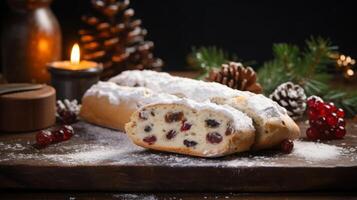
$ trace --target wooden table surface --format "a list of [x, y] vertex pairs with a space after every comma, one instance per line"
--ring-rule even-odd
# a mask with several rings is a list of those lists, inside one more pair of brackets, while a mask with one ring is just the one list
[[60, 192], [20, 192], [16, 191], [14, 192], [5, 192], [0, 194], [0, 198], [6, 200], [26, 200], [30, 199], [41, 200], [103, 200], [303, 200], [357, 200], [357, 195], [353, 193], [130, 193], [108, 192]]
[[[194, 158], [180, 155], [145, 150], [132, 144], [123, 133], [91, 125], [84, 122], [80, 122], [74, 125], [76, 136], [69, 141], [53, 145], [45, 149], [37, 150], [30, 145], [34, 142], [34, 133], [0, 133], [0, 188], [3, 193], [0, 199], [26, 199], [30, 196], [40, 199], [57, 199], [73, 197], [80, 199], [195, 199], [269, 199], [299, 199], [300, 195], [314, 199], [357, 199], [353, 192], [357, 190], [357, 154], [354, 150], [331, 160], [309, 160], [305, 158], [299, 158], [297, 154], [284, 155], [274, 151], [240, 154], [217, 159]], [[348, 135], [342, 140], [329, 141], [328, 144], [351, 150], [357, 146], [357, 124], [350, 121], [348, 125]], [[304, 122], [298, 123], [303, 131], [307, 128]], [[108, 191], [120, 191], [125, 193], [108, 193]], [[245, 193], [231, 193], [239, 191]], [[77, 193], [81, 191], [86, 193]]]
[[[226, 157], [219, 160], [193, 158], [144, 150], [130, 145], [125, 139], [125, 135], [98, 127], [93, 127], [80, 123], [75, 125], [77, 133], [70, 141], [54, 145], [46, 149], [39, 151], [34, 149], [30, 146], [34, 141], [34, 133], [0, 133], [0, 199], [142, 199], [238, 199], [255, 200], [266, 199], [270, 200], [321, 199], [357, 199], [357, 169], [357, 161], [356, 152], [352, 151], [336, 160], [311, 161], [296, 157], [296, 155], [282, 155], [276, 152], [257, 153]], [[167, 186], [173, 181], [140, 182], [140, 176], [149, 174], [153, 177], [168, 177], [168, 173], [173, 173], [176, 179], [194, 177], [186, 181], [187, 185], [176, 191]], [[348, 126], [348, 134], [345, 139], [327, 142], [331, 145], [336, 145], [345, 149], [355, 149], [357, 145], [357, 124], [350, 122]], [[134, 164], [138, 168], [139, 164], [152, 167], [143, 171], [137, 176], [130, 177], [133, 165], [123, 172], [123, 168], [114, 170], [114, 177], [106, 176], [102, 178], [100, 174], [112, 173], [113, 169], [106, 172], [115, 163], [125, 167], [124, 162]], [[273, 170], [274, 176], [265, 176], [272, 171], [258, 171], [259, 176], [264, 176], [259, 181], [247, 182], [250, 176], [256, 177], [257, 171], [243, 175], [251, 169], [255, 170], [255, 165], [265, 170]], [[200, 165], [189, 177], [186, 171], [166, 170], [175, 166], [185, 170], [184, 165]], [[300, 179], [295, 192], [291, 188], [296, 179]], [[82, 172], [86, 177], [75, 176], [70, 172], [74, 169], [75, 173]], [[189, 77], [196, 76], [189, 72], [184, 74], [180, 72], [178, 75]], [[210, 171], [215, 176], [210, 178], [207, 169], [217, 167]], [[241, 179], [236, 180], [226, 176], [232, 174]], [[120, 184], [112, 188], [108, 187], [119, 180]], [[124, 156], [128, 149], [135, 155]], [[306, 125], [301, 121], [302, 132], [306, 130]], [[123, 184], [136, 188], [129, 191]], [[226, 177], [227, 181], [218, 180], [217, 177]], [[89, 170], [93, 168], [100, 169], [102, 166], [101, 172], [95, 171]], [[134, 179], [139, 180], [139, 186], [134, 182], [129, 182]], [[105, 187], [98, 186], [99, 182], [106, 183]], [[190, 187], [192, 191], [183, 191], [186, 187]], [[204, 178], [197, 182], [196, 178], [204, 176]], [[152, 182], [155, 187], [147, 188]], [[249, 183], [251, 187], [245, 187], [245, 183]], [[242, 160], [245, 162], [237, 162], [237, 158]], [[122, 140], [115, 141], [118, 136]], [[163, 164], [164, 168], [156, 167]], [[326, 174], [326, 178], [319, 179]], [[178, 184], [185, 183], [178, 180]], [[116, 155], [122, 150], [119, 157]], [[245, 168], [238, 171], [237, 168]], [[232, 184], [234, 187], [226, 187]], [[201, 173], [202, 169], [207, 171]], [[89, 154], [84, 152], [94, 152]], [[270, 184], [261, 184], [265, 182]]]

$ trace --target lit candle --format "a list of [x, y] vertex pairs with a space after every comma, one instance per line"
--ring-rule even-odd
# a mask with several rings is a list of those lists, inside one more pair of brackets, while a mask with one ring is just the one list
[[80, 101], [84, 93], [90, 86], [99, 81], [99, 76], [103, 69], [102, 65], [98, 63], [90, 61], [80, 61], [80, 49], [78, 44], [74, 44], [71, 52], [70, 61], [59, 61], [53, 62], [48, 64], [48, 69], [51, 75], [51, 83], [56, 90], [57, 94], [57, 99], [70, 99], [68, 100], [76, 99]]
[[90, 61], [81, 61], [80, 58], [80, 49], [78, 44], [77, 43], [73, 45], [70, 57], [70, 61], [59, 61], [53, 62], [51, 63], [51, 67], [53, 67], [65, 70], [73, 70], [71, 71], [80, 70], [84, 70], [97, 67], [98, 65], [98, 63]]

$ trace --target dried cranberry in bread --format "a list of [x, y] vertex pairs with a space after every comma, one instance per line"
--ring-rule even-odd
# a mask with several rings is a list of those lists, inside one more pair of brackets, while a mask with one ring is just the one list
[[143, 147], [158, 150], [178, 153], [203, 157], [216, 157], [249, 150], [253, 143], [255, 138], [255, 130], [252, 124], [252, 120], [241, 112], [226, 105], [218, 105], [207, 102], [199, 103], [186, 99], [175, 100], [170, 103], [157, 103], [144, 106], [133, 114], [130, 121], [125, 127], [127, 133], [134, 143]]
[[299, 137], [300, 133], [299, 128], [293, 120], [287, 115], [286, 110], [270, 99], [262, 95], [257, 95], [249, 92], [236, 90], [230, 88], [222, 84], [210, 82], [206, 82], [185, 78], [172, 76], [166, 73], [147, 70], [140, 71], [138, 70], [134, 70], [130, 71], [125, 71], [109, 80], [120, 85], [132, 86], [133, 87], [138, 86], [145, 87], [157, 92], [172, 94], [177, 96], [189, 98], [199, 102], [210, 100], [212, 102], [219, 104], [227, 104], [243, 112], [253, 119], [257, 131], [256, 136], [256, 141], [254, 145], [254, 149], [263, 149], [272, 147], [278, 144], [285, 139], [293, 139]]

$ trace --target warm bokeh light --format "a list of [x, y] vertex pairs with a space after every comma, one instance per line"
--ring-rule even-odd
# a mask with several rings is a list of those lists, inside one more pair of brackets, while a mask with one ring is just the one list
[[354, 75], [354, 71], [352, 69], [348, 69], [346, 72], [347, 75], [351, 77], [352, 76]]
[[71, 60], [71, 63], [75, 64], [79, 64], [80, 62], [80, 49], [78, 44], [76, 43], [75, 43], [72, 48], [70, 62]]

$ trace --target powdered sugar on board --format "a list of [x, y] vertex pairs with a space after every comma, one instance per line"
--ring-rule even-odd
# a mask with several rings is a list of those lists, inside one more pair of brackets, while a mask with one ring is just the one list
[[295, 141], [295, 148], [291, 154], [286, 155], [273, 151], [268, 151], [252, 153], [245, 153], [219, 158], [211, 159], [197, 158], [181, 155], [146, 150], [131, 143], [125, 134], [115, 131], [91, 125], [83, 122], [80, 122], [74, 125], [76, 135], [71, 140], [51, 146], [41, 150], [34, 149], [31, 145], [35, 138], [30, 136], [28, 140], [22, 140], [16, 139], [5, 142], [0, 142], [0, 164], [53, 165], [58, 166], [71, 165], [119, 165], [142, 166], [151, 166], [186, 167], [232, 167], [230, 168], [265, 166], [278, 166], [306, 167], [311, 166], [332, 167], [343, 164], [343, 166], [357, 166], [357, 157], [356, 148], [343, 145], [343, 139], [340, 146], [302, 141]]
[[293, 155], [304, 158], [307, 160], [312, 161], [316, 161], [332, 159], [336, 159], [340, 156], [347, 152], [344, 148], [326, 144], [320, 143], [311, 142], [295, 141], [294, 146], [295, 147], [292, 153], [292, 155]]

